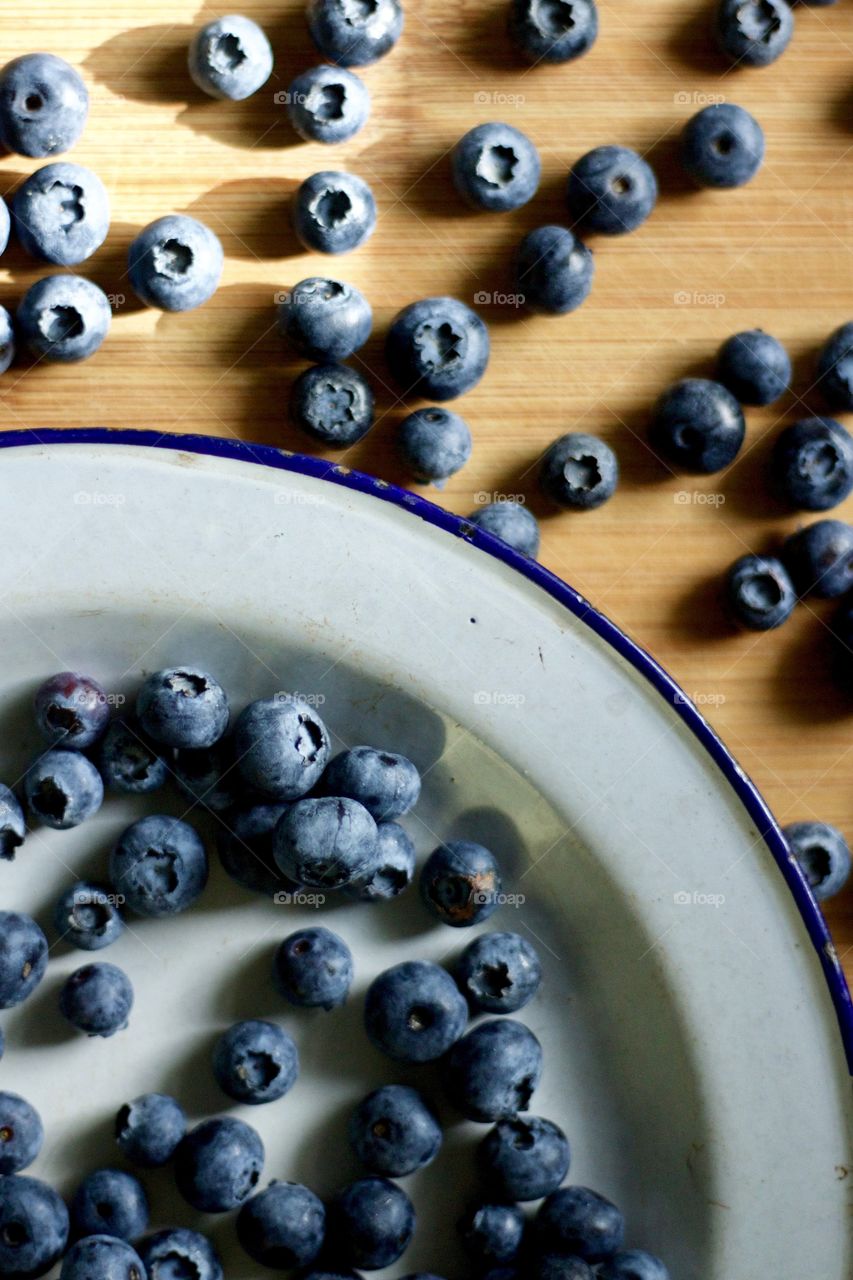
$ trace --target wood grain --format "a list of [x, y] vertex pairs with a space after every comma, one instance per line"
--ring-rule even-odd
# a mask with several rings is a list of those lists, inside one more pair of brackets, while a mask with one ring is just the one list
[[[84, 269], [116, 299], [114, 328], [102, 353], [83, 367], [16, 366], [0, 382], [3, 427], [103, 425], [204, 432], [305, 448], [285, 420], [288, 390], [296, 371], [273, 331], [273, 296], [298, 278], [330, 270], [362, 288], [375, 305], [377, 336], [362, 355], [378, 389], [379, 422], [370, 437], [345, 455], [349, 464], [403, 481], [393, 450], [401, 412], [381, 359], [381, 336], [395, 310], [416, 297], [448, 291], [473, 304], [476, 294], [511, 294], [508, 259], [521, 234], [540, 223], [565, 220], [562, 192], [569, 164], [594, 144], [621, 142], [648, 154], [659, 173], [663, 196], [651, 221], [634, 236], [594, 242], [597, 270], [593, 297], [578, 314], [560, 319], [533, 318], [506, 302], [481, 307], [492, 328], [493, 357], [486, 379], [459, 405], [476, 436], [474, 457], [441, 496], [452, 510], [467, 513], [487, 494], [523, 494], [545, 522], [541, 561], [571, 582], [655, 655], [697, 700], [783, 822], [818, 816], [853, 834], [851, 711], [828, 676], [826, 607], [807, 605], [778, 635], [735, 635], [720, 618], [717, 584], [726, 565], [747, 549], [768, 549], [799, 522], [766, 495], [767, 451], [782, 422], [820, 406], [812, 387], [816, 348], [832, 327], [853, 317], [850, 244], [853, 227], [853, 6], [797, 10], [793, 45], [776, 66], [728, 73], [708, 38], [709, 6], [683, 0], [601, 1], [601, 36], [592, 53], [575, 65], [527, 69], [515, 61], [504, 34], [504, 2], [408, 0], [406, 32], [396, 51], [363, 74], [373, 96], [373, 117], [364, 132], [339, 149], [299, 143], [277, 98], [297, 72], [316, 61], [299, 4], [241, 0], [240, 8], [268, 29], [277, 54], [276, 78], [254, 99], [239, 105], [203, 101], [186, 76], [185, 53], [191, 29], [221, 11], [178, 0], [4, 1], [0, 18], [4, 58], [42, 47], [63, 54], [82, 69], [92, 94], [91, 121], [72, 158], [97, 170], [111, 192], [115, 219], [108, 242]], [[649, 404], [670, 379], [711, 370], [715, 349], [732, 331], [760, 325], [787, 342], [796, 363], [796, 391], [772, 409], [749, 412], [748, 445], [725, 475], [698, 480], [670, 475], [644, 444]], [[124, 272], [127, 244], [141, 225], [168, 211], [192, 212], [210, 224], [223, 239], [227, 260], [223, 286], [209, 305], [187, 316], [160, 315], [135, 303]], [[543, 153], [543, 183], [536, 200], [515, 214], [479, 216], [462, 210], [449, 182], [448, 151], [466, 128], [487, 119], [506, 119], [529, 133]], [[757, 180], [739, 192], [689, 191], [673, 160], [676, 133], [693, 110], [721, 97], [752, 109], [767, 131], [767, 161]], [[381, 211], [376, 235], [362, 250], [336, 261], [303, 254], [289, 229], [288, 198], [301, 178], [322, 167], [349, 167], [372, 183]], [[578, 516], [544, 511], [534, 491], [537, 460], [553, 436], [577, 427], [604, 434], [620, 455], [624, 477], [617, 497], [598, 512]], [[43, 271], [12, 246], [0, 264], [0, 301], [10, 307]], [[827, 911], [841, 952], [853, 977], [853, 890]], [[5, 156], [0, 187], [7, 194], [38, 163]]]

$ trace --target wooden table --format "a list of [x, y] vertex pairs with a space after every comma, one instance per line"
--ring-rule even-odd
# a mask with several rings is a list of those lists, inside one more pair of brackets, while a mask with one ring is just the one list
[[[770, 549], [800, 520], [767, 496], [767, 451], [782, 422], [821, 408], [812, 391], [816, 347], [834, 326], [852, 318], [850, 237], [853, 230], [853, 5], [797, 10], [794, 43], [776, 66], [727, 74], [708, 37], [709, 7], [698, 0], [601, 1], [601, 35], [594, 51], [575, 65], [527, 69], [514, 60], [504, 33], [505, 2], [408, 0], [406, 32], [396, 51], [364, 74], [374, 99], [372, 120], [361, 134], [340, 149], [302, 144], [290, 130], [279, 95], [298, 71], [319, 60], [308, 39], [301, 4], [242, 0], [239, 8], [267, 28], [278, 56], [274, 82], [245, 104], [213, 103], [193, 90], [184, 59], [191, 30], [222, 11], [182, 0], [5, 1], [0, 19], [4, 58], [44, 47], [79, 65], [91, 89], [91, 122], [71, 158], [97, 170], [111, 192], [115, 220], [108, 242], [83, 270], [113, 295], [116, 322], [102, 353], [83, 367], [17, 366], [0, 380], [3, 427], [105, 425], [233, 435], [298, 449], [307, 445], [286, 422], [287, 395], [296, 370], [274, 331], [274, 295], [303, 276], [331, 271], [363, 288], [375, 306], [377, 337], [362, 354], [378, 393], [378, 423], [370, 437], [345, 455], [349, 464], [400, 481], [393, 436], [404, 409], [389, 388], [380, 339], [393, 312], [414, 298], [447, 291], [472, 304], [479, 294], [499, 299], [480, 309], [491, 324], [494, 354], [486, 378], [459, 406], [475, 432], [474, 458], [441, 495], [452, 511], [468, 512], [487, 495], [523, 494], [544, 518], [542, 558], [659, 658], [697, 702], [762, 789], [780, 821], [823, 817], [853, 835], [851, 709], [828, 676], [826, 607], [808, 604], [776, 635], [734, 634], [723, 621], [718, 602], [719, 578], [729, 562], [748, 549]], [[633, 236], [595, 240], [597, 271], [593, 296], [580, 312], [566, 318], [533, 318], [501, 298], [513, 292], [508, 266], [513, 244], [536, 224], [565, 220], [562, 192], [568, 167], [584, 150], [615, 141], [648, 153], [661, 178], [662, 197], [652, 220]], [[776, 407], [748, 413], [748, 441], [736, 463], [723, 475], [698, 479], [670, 474], [644, 443], [649, 405], [670, 379], [709, 372], [717, 345], [732, 332], [761, 325], [787, 343], [795, 361], [795, 391]], [[161, 315], [136, 304], [124, 273], [127, 244], [141, 225], [172, 210], [197, 215], [221, 236], [227, 257], [223, 286], [207, 307], [188, 315]], [[544, 181], [534, 202], [512, 215], [478, 215], [463, 210], [450, 185], [447, 152], [465, 129], [489, 118], [507, 120], [527, 132], [541, 149]], [[690, 190], [674, 162], [679, 127], [698, 107], [721, 98], [742, 103], [767, 131], [767, 161], [756, 181], [739, 192]], [[363, 249], [336, 262], [302, 253], [290, 229], [287, 198], [306, 174], [332, 166], [351, 168], [372, 183], [381, 210], [376, 235]], [[619, 453], [624, 477], [615, 500], [594, 514], [556, 514], [543, 510], [535, 492], [536, 463], [548, 441], [571, 428], [601, 433]], [[45, 273], [13, 246], [2, 259], [0, 301], [12, 307], [31, 281]], [[827, 910], [841, 952], [853, 977], [853, 889]], [[39, 162], [3, 157], [2, 189], [9, 193]]]

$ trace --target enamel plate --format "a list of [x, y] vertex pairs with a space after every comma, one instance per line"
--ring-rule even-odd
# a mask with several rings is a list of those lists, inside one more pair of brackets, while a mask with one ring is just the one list
[[[372, 743], [408, 753], [425, 773], [424, 799], [409, 827], [422, 857], [444, 837], [475, 838], [494, 850], [505, 868], [505, 902], [487, 927], [518, 930], [537, 945], [547, 970], [542, 995], [519, 1015], [544, 1042], [546, 1069], [531, 1109], [561, 1123], [573, 1143], [571, 1181], [594, 1187], [624, 1207], [630, 1244], [662, 1255], [676, 1280], [846, 1280], [853, 1272], [849, 1216], [851, 1101], [845, 1046], [853, 1044], [850, 1001], [822, 920], [760, 797], [690, 704], [651, 660], [564, 584], [493, 539], [411, 495], [318, 461], [227, 441], [90, 431], [6, 435], [0, 469], [0, 712], [3, 780], [13, 783], [37, 747], [28, 707], [36, 683], [57, 669], [80, 669], [100, 678], [117, 703], [133, 697], [142, 672], [182, 662], [210, 668], [239, 705], [251, 698], [293, 690], [314, 701], [340, 744]], [[118, 1106], [143, 1091], [174, 1092], [195, 1119], [230, 1109], [258, 1127], [268, 1151], [264, 1177], [303, 1181], [325, 1196], [358, 1173], [345, 1139], [347, 1114], [357, 1100], [381, 1082], [413, 1079], [435, 1088], [433, 1074], [396, 1067], [367, 1046], [360, 1021], [363, 990], [377, 972], [407, 956], [449, 961], [471, 936], [432, 923], [414, 891], [391, 906], [284, 904], [251, 897], [225, 878], [214, 857], [210, 887], [193, 911], [169, 921], [135, 920], [103, 958], [125, 967], [137, 991], [130, 1027], [109, 1040], [88, 1039], [64, 1026], [55, 1009], [62, 978], [90, 957], [56, 942], [46, 978], [29, 1003], [1, 1017], [9, 1044], [0, 1079], [40, 1108], [48, 1138], [33, 1171], [68, 1192], [82, 1172], [120, 1160], [110, 1129]], [[142, 805], [112, 796], [93, 821], [69, 832], [33, 831], [14, 863], [1, 866], [2, 906], [32, 911], [49, 928], [51, 903], [74, 877], [104, 875], [109, 848], [126, 822], [153, 808], [183, 816], [188, 804], [172, 790]], [[474, 1189], [472, 1152], [485, 1128], [449, 1116], [444, 1149], [433, 1166], [405, 1182], [419, 1211], [417, 1240], [389, 1276], [427, 1270], [452, 1279], [466, 1272], [451, 1226]], [[231, 1022], [252, 1015], [280, 1019], [299, 1043], [303, 1073], [291, 1094], [267, 1107], [234, 1107], [214, 1084], [208, 1064], [212, 1039]], [[269, 983], [271, 953], [288, 931], [321, 920], [345, 936], [356, 954], [356, 988], [346, 1007], [331, 1014], [286, 1008]], [[201, 1225], [220, 1247], [229, 1277], [260, 1277], [235, 1244], [232, 1215], [204, 1220], [179, 1201], [167, 1169], [147, 1178], [156, 1224]], [[190, 814], [213, 844], [210, 815]]]

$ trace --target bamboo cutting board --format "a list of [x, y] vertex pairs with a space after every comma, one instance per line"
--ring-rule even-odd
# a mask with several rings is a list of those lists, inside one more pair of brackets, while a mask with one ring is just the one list
[[[346, 453], [347, 464], [405, 483], [394, 453], [395, 426], [403, 415], [383, 366], [380, 338], [396, 309], [417, 297], [450, 292], [480, 309], [492, 328], [493, 358], [485, 380], [457, 406], [475, 433], [475, 455], [440, 497], [453, 511], [466, 512], [493, 496], [523, 495], [544, 519], [542, 559], [653, 653], [697, 702], [762, 790], [780, 821], [826, 818], [853, 838], [853, 706], [838, 694], [828, 674], [826, 607], [805, 605], [777, 635], [735, 635], [722, 620], [717, 595], [721, 572], [740, 553], [771, 548], [799, 521], [769, 498], [764, 480], [769, 447], [784, 421], [821, 409], [812, 387], [816, 349], [830, 329], [853, 317], [850, 240], [853, 229], [853, 6], [796, 8], [796, 32], [789, 51], [773, 67], [727, 73], [707, 34], [711, 9], [703, 0], [600, 0], [601, 34], [591, 54], [575, 64], [528, 69], [514, 59], [504, 33], [505, 4], [484, 0], [408, 0], [406, 30], [397, 50], [363, 74], [373, 97], [373, 117], [363, 132], [340, 148], [301, 143], [290, 130], [280, 96], [296, 73], [320, 60], [309, 41], [300, 4], [241, 0], [239, 9], [265, 26], [277, 51], [275, 78], [244, 104], [214, 103], [193, 89], [184, 64], [191, 30], [224, 10], [186, 0], [73, 0], [2, 0], [0, 34], [3, 60], [39, 48], [62, 54], [82, 70], [91, 92], [91, 121], [70, 158], [97, 170], [111, 193], [114, 220], [108, 242], [82, 270], [112, 295], [113, 332], [94, 361], [75, 367], [17, 365], [0, 380], [2, 427], [100, 425], [231, 435], [299, 450], [307, 445], [286, 423], [287, 392], [297, 370], [274, 333], [274, 297], [307, 274], [334, 274], [359, 286], [375, 305], [377, 335], [362, 355], [377, 390], [378, 422], [370, 437]], [[606, 142], [629, 145], [650, 156], [663, 194], [653, 218], [633, 236], [592, 240], [597, 266], [594, 294], [581, 311], [564, 318], [533, 318], [509, 301], [511, 247], [533, 226], [566, 219], [562, 196], [568, 166], [584, 151]], [[795, 390], [779, 406], [748, 412], [748, 438], [739, 460], [721, 477], [675, 477], [658, 463], [644, 442], [649, 405], [669, 380], [712, 371], [715, 350], [730, 333], [757, 325], [785, 340], [795, 360]], [[161, 315], [136, 304], [124, 273], [127, 245], [140, 226], [167, 212], [193, 213], [219, 233], [227, 258], [223, 285], [207, 307], [186, 315]], [[449, 180], [448, 151], [465, 129], [489, 119], [506, 120], [527, 132], [541, 149], [544, 181], [534, 202], [513, 214], [480, 216], [462, 209]], [[756, 114], [767, 134], [767, 162], [755, 182], [738, 192], [695, 192], [680, 177], [675, 159], [677, 131], [697, 108], [719, 99], [738, 102]], [[350, 168], [371, 182], [380, 210], [377, 233], [361, 250], [335, 260], [304, 254], [290, 231], [287, 199], [305, 175], [329, 167]], [[610, 505], [583, 515], [546, 512], [535, 495], [536, 464], [546, 444], [570, 428], [602, 433], [621, 457], [623, 484]], [[45, 274], [12, 245], [0, 262], [0, 302], [12, 308], [31, 281]], [[853, 887], [827, 910], [840, 953], [853, 977]], [[9, 155], [0, 160], [4, 194], [41, 163]]]

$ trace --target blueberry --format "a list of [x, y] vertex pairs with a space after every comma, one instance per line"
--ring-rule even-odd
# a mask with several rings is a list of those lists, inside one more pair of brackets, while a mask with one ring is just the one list
[[817, 382], [821, 392], [828, 404], [838, 409], [853, 410], [853, 323], [847, 323], [835, 330], [826, 341], [820, 353], [817, 370]]
[[112, 312], [108, 298], [97, 285], [79, 275], [52, 275], [39, 280], [26, 291], [17, 309], [16, 320], [18, 332], [34, 357], [59, 362], [75, 362], [91, 357], [102, 344], [110, 328]]
[[480, 1268], [509, 1263], [516, 1259], [520, 1252], [525, 1231], [525, 1218], [523, 1213], [515, 1204], [478, 1204], [467, 1211], [458, 1224], [458, 1230], [467, 1252], [475, 1264]]
[[308, 367], [293, 384], [290, 402], [290, 416], [293, 423], [311, 437], [331, 447], [349, 446], [360, 440], [372, 427], [374, 419], [374, 396], [369, 384], [361, 373], [343, 364], [329, 363]]
[[392, 321], [386, 341], [386, 357], [392, 375], [406, 394], [444, 401], [463, 394], [479, 382], [488, 364], [490, 344], [486, 324], [468, 307], [453, 297], [432, 297], [415, 302], [402, 309]]
[[169, 312], [180, 312], [196, 308], [204, 303], [215, 293], [221, 277], [224, 259], [220, 241], [208, 227], [193, 218], [183, 215], [168, 215], [148, 224], [133, 241], [129, 249], [128, 274], [132, 287], [143, 302], [152, 307]]
[[168, 1095], [149, 1092], [120, 1107], [116, 1116], [114, 1130], [117, 1144], [125, 1157], [142, 1168], [158, 1167], [168, 1162], [186, 1132], [187, 1123], [185, 1113], [175, 1099]]
[[716, 18], [717, 39], [723, 51], [728, 54], [736, 65], [765, 66], [776, 60], [788, 46], [794, 29], [793, 13], [786, 0], [719, 0]]
[[348, 1127], [349, 1142], [357, 1158], [371, 1173], [393, 1178], [405, 1176], [431, 1163], [437, 1155], [442, 1143], [442, 1130], [436, 1116], [416, 1089], [401, 1085], [388, 1085], [375, 1090], [362, 1100], [351, 1115]]
[[851, 852], [846, 840], [839, 830], [827, 823], [816, 821], [806, 821], [790, 824], [782, 830], [792, 854], [804, 873], [816, 898], [821, 902], [838, 893], [848, 880], [851, 868]]
[[177, 749], [172, 760], [172, 769], [178, 789], [193, 805], [214, 813], [223, 813], [241, 801], [243, 788], [241, 777], [237, 768], [233, 739], [225, 735], [210, 747], [195, 749]]
[[427, 962], [409, 961], [397, 965], [381, 973], [368, 988], [365, 1005], [365, 1026], [368, 1037], [374, 1046], [395, 1060], [407, 1062], [427, 1062], [441, 1057], [459, 1038], [465, 1029], [468, 1013], [466, 1004], [449, 974], [438, 966]]
[[44, 1130], [39, 1113], [27, 1100], [17, 1094], [0, 1091], [0, 1175], [5, 1176], [19, 1172], [33, 1163], [42, 1148], [44, 1137]]
[[404, 25], [404, 16], [399, 0], [308, 0], [307, 19], [311, 37], [322, 54], [333, 62], [344, 67], [370, 64], [386, 54], [398, 41]]
[[726, 578], [726, 599], [735, 621], [748, 629], [761, 631], [777, 627], [788, 619], [797, 601], [797, 594], [785, 565], [776, 557], [747, 554], [738, 559], [729, 569]]
[[23, 811], [19, 802], [13, 791], [4, 784], [0, 783], [0, 860], [14, 861], [17, 848], [23, 843], [26, 833], [26, 825]]
[[103, 1168], [88, 1175], [78, 1186], [70, 1205], [72, 1233], [75, 1237], [103, 1235], [131, 1241], [142, 1235], [147, 1228], [150, 1212], [147, 1194], [140, 1180], [131, 1174], [119, 1169]]
[[774, 489], [791, 507], [820, 511], [836, 506], [853, 491], [853, 438], [843, 426], [832, 418], [817, 417], [800, 420], [781, 432], [775, 443], [771, 460], [771, 477]]
[[647, 162], [633, 150], [620, 146], [601, 146], [582, 156], [570, 171], [567, 188], [567, 199], [572, 218], [591, 230], [606, 234], [623, 234], [636, 229], [649, 217], [657, 201], [658, 189], [655, 174]]
[[308, 704], [292, 698], [279, 696], [250, 703], [238, 717], [235, 727], [235, 747], [242, 775], [248, 784], [278, 800], [294, 800], [305, 794], [318, 782], [327, 761], [330, 748], [329, 737], [323, 722]]
[[362, 347], [369, 337], [372, 329], [372, 308], [360, 291], [350, 284], [327, 278], [310, 277], [301, 281], [286, 293], [278, 309], [279, 331], [299, 354], [320, 362], [339, 362]]
[[137, 1248], [149, 1280], [223, 1280], [223, 1269], [217, 1252], [212, 1243], [200, 1233], [186, 1228], [167, 1228], [153, 1233], [138, 1243]]
[[273, 968], [274, 984], [282, 996], [294, 1005], [305, 1007], [318, 1007], [329, 1010], [344, 1003], [352, 985], [354, 970], [352, 953], [342, 938], [322, 926], [298, 931], [285, 938], [276, 951]]
[[45, 825], [58, 829], [67, 829], [78, 825], [98, 812], [103, 800], [103, 782], [97, 770], [88, 758], [76, 751], [53, 748], [37, 758], [27, 771], [24, 780], [24, 789], [27, 805], [31, 813]]
[[577, 309], [589, 296], [592, 286], [595, 266], [592, 252], [567, 228], [555, 225], [546, 225], [533, 230], [525, 236], [518, 247], [515, 257], [515, 288], [530, 311], [546, 314], [566, 314]]
[[295, 1043], [287, 1031], [271, 1021], [254, 1019], [235, 1023], [218, 1040], [213, 1051], [213, 1072], [218, 1083], [225, 1093], [237, 1101], [254, 1105], [271, 1102], [285, 1095], [295, 1084], [299, 1071], [299, 1059]]
[[0, 1274], [12, 1280], [21, 1280], [44, 1275], [62, 1255], [67, 1243], [69, 1228], [68, 1212], [62, 1199], [53, 1189], [40, 1180], [25, 1176], [11, 1175], [0, 1178]]
[[104, 242], [109, 228], [110, 216], [109, 198], [101, 180], [90, 170], [76, 164], [57, 162], [46, 166], [27, 178], [15, 194], [13, 212], [18, 239], [28, 254], [57, 265], [70, 266], [80, 264], [91, 256]]
[[36, 922], [28, 915], [10, 911], [0, 911], [0, 1008], [5, 1009], [21, 1004], [36, 988], [44, 975], [47, 966], [48, 944], [44, 934]]
[[133, 1003], [133, 989], [129, 979], [121, 968], [106, 962], [95, 962], [76, 969], [65, 981], [59, 993], [59, 1009], [63, 1017], [75, 1027], [89, 1036], [109, 1037], [126, 1028]]
[[577, 510], [589, 510], [599, 507], [613, 495], [620, 479], [618, 461], [612, 449], [601, 438], [585, 433], [569, 433], [560, 437], [549, 447], [542, 460], [539, 476], [540, 487], [549, 498], [560, 506]]
[[536, 193], [539, 184], [541, 164], [537, 149], [527, 136], [513, 126], [494, 122], [479, 125], [465, 133], [452, 151], [451, 162], [453, 179], [457, 192], [473, 207], [489, 211], [505, 211], [515, 209], [527, 203]]
[[735, 334], [723, 344], [718, 355], [717, 378], [742, 404], [765, 405], [775, 402], [790, 386], [792, 372], [790, 359], [782, 343], [760, 329]]
[[297, 1183], [273, 1181], [268, 1187], [245, 1202], [239, 1212], [236, 1225], [238, 1238], [244, 1250], [253, 1260], [271, 1268], [289, 1269], [311, 1263], [320, 1251], [324, 1240], [326, 1213], [323, 1203], [310, 1189]]
[[713, 188], [735, 188], [745, 185], [757, 174], [763, 162], [765, 151], [764, 133], [756, 119], [742, 107], [731, 103], [720, 103], [705, 107], [688, 120], [682, 132], [680, 143], [682, 166], [699, 186]]
[[252, 1127], [235, 1117], [217, 1117], [202, 1122], [190, 1131], [179, 1144], [175, 1157], [175, 1175], [178, 1189], [191, 1206], [203, 1212], [224, 1212], [237, 1207], [251, 1195], [259, 1180], [264, 1160], [264, 1147], [260, 1137]]
[[466, 927], [482, 922], [494, 913], [498, 904], [497, 899], [502, 887], [499, 867], [493, 855], [481, 845], [466, 841], [451, 841], [439, 846], [429, 857], [421, 872], [420, 883], [421, 897], [431, 914], [444, 923], [456, 927]]
[[11, 227], [11, 216], [5, 200], [0, 196], [0, 255], [5, 252], [9, 242]]
[[47, 53], [33, 53], [16, 58], [5, 65], [0, 73], [0, 143], [6, 150], [34, 158], [42, 158], [69, 150], [82, 134], [88, 113], [88, 93], [79, 73], [62, 59]]
[[304, 139], [329, 144], [347, 141], [362, 129], [370, 114], [370, 95], [364, 83], [357, 75], [340, 67], [320, 65], [303, 72], [292, 81], [287, 94], [287, 113], [294, 130]]
[[188, 51], [188, 68], [193, 81], [205, 93], [214, 98], [241, 101], [256, 93], [268, 81], [273, 69], [273, 52], [269, 41], [262, 28], [249, 18], [238, 15], [231, 15], [210, 21], [193, 35]]
[[36, 723], [40, 733], [49, 745], [75, 749], [89, 748], [102, 736], [108, 725], [110, 716], [108, 696], [100, 684], [90, 677], [71, 672], [61, 672], [51, 677], [37, 689], [34, 699], [34, 708]]
[[197, 668], [177, 667], [155, 672], [146, 678], [137, 697], [136, 711], [140, 724], [148, 735], [156, 741], [172, 747], [198, 749], [212, 746], [225, 732], [229, 719], [228, 699], [220, 684], [208, 673]]
[[513, 1116], [529, 1107], [531, 1097], [539, 1082], [542, 1070], [542, 1048], [537, 1038], [526, 1026], [512, 1019], [495, 1019], [481, 1023], [454, 1044], [445, 1060], [443, 1076], [446, 1090], [451, 1101], [467, 1118], [485, 1122]]
[[534, 947], [520, 935], [510, 932], [483, 933], [467, 946], [456, 962], [453, 972], [460, 989], [474, 1012], [501, 1014], [516, 1012], [527, 1004], [536, 995], [542, 980], [541, 963]]
[[329, 890], [340, 888], [368, 873], [375, 864], [377, 848], [377, 832], [375, 820], [361, 804], [345, 797], [318, 797], [296, 801], [282, 816], [274, 832], [274, 855], [281, 872], [298, 883]]
[[739, 403], [720, 382], [699, 378], [685, 378], [670, 386], [655, 403], [649, 435], [652, 445], [662, 456], [687, 471], [702, 473], [717, 472], [728, 466], [739, 453], [745, 434], [745, 422]]
[[217, 846], [222, 866], [231, 878], [248, 890], [271, 897], [278, 893], [293, 893], [298, 886], [279, 871], [273, 856], [273, 830], [288, 806], [282, 804], [260, 804], [230, 812], [217, 830]]
[[587, 52], [595, 41], [598, 33], [598, 14], [595, 0], [562, 0], [555, 4], [544, 3], [540, 0], [511, 0], [509, 19], [509, 34], [513, 43], [526, 60], [532, 63], [558, 63], [572, 60]]
[[619, 1209], [603, 1196], [583, 1186], [569, 1186], [551, 1193], [542, 1203], [535, 1219], [533, 1228], [534, 1240], [539, 1252], [575, 1254], [588, 1261], [601, 1261], [621, 1249], [624, 1238], [624, 1218]]
[[111, 721], [99, 745], [98, 766], [106, 786], [121, 793], [146, 794], [156, 790], [166, 784], [169, 771], [166, 761], [135, 720], [131, 718]]
[[568, 1172], [570, 1161], [570, 1147], [564, 1132], [552, 1121], [536, 1116], [517, 1116], [500, 1120], [481, 1142], [477, 1151], [478, 1167], [487, 1189], [502, 1201], [523, 1202], [541, 1199], [557, 1189]]
[[618, 1252], [604, 1262], [597, 1271], [598, 1280], [670, 1280], [670, 1273], [661, 1260], [653, 1255], [641, 1250], [628, 1250]]
[[838, 520], [825, 519], [800, 529], [786, 539], [782, 549], [782, 558], [788, 569], [799, 597], [810, 594], [825, 598], [840, 596], [853, 586], [853, 526]]
[[59, 897], [54, 908], [53, 923], [59, 938], [80, 949], [90, 951], [99, 950], [113, 943], [121, 935], [124, 925], [114, 896], [107, 885], [82, 880], [76, 882]]
[[376, 1270], [390, 1266], [405, 1252], [413, 1236], [415, 1227], [415, 1212], [411, 1200], [400, 1187], [384, 1178], [370, 1177], [354, 1181], [333, 1198], [328, 1209], [328, 1238], [336, 1254], [351, 1265], [369, 1270]]
[[447, 479], [460, 470], [469, 459], [472, 449], [472, 436], [467, 424], [459, 415], [448, 410], [432, 406], [416, 410], [403, 419], [399, 426], [398, 446], [405, 464], [419, 482], [426, 483], [434, 482], [437, 488], [443, 488]]
[[528, 1280], [593, 1280], [597, 1273], [580, 1257], [562, 1254], [546, 1254], [533, 1258], [530, 1263]]
[[207, 882], [208, 864], [206, 852], [200, 837], [190, 825], [178, 819], [162, 815], [150, 815], [135, 822], [125, 829], [110, 855], [110, 878], [116, 890], [124, 895], [128, 907], [138, 915], [157, 917], [170, 915], [185, 910], [199, 897]]
[[305, 179], [294, 194], [292, 209], [294, 228], [299, 239], [306, 249], [329, 254], [337, 254], [353, 250], [365, 242], [373, 233], [376, 223], [376, 202], [369, 185], [362, 179], [353, 174], [339, 171], [320, 171]]
[[13, 362], [16, 352], [15, 334], [12, 317], [8, 310], [4, 307], [0, 307], [0, 373], [6, 372]]
[[480, 507], [467, 517], [468, 521], [485, 530], [522, 554], [535, 558], [539, 550], [540, 536], [538, 523], [535, 517], [521, 502], [513, 500], [503, 500], [490, 503]]
[[59, 1280], [144, 1280], [144, 1266], [138, 1254], [127, 1241], [110, 1234], [91, 1234], [73, 1244], [63, 1260]]
[[397, 897], [411, 884], [415, 873], [416, 855], [414, 846], [406, 831], [395, 822], [377, 822], [377, 850], [375, 862], [369, 870], [346, 886], [344, 891], [349, 897], [366, 902], [386, 901]]

